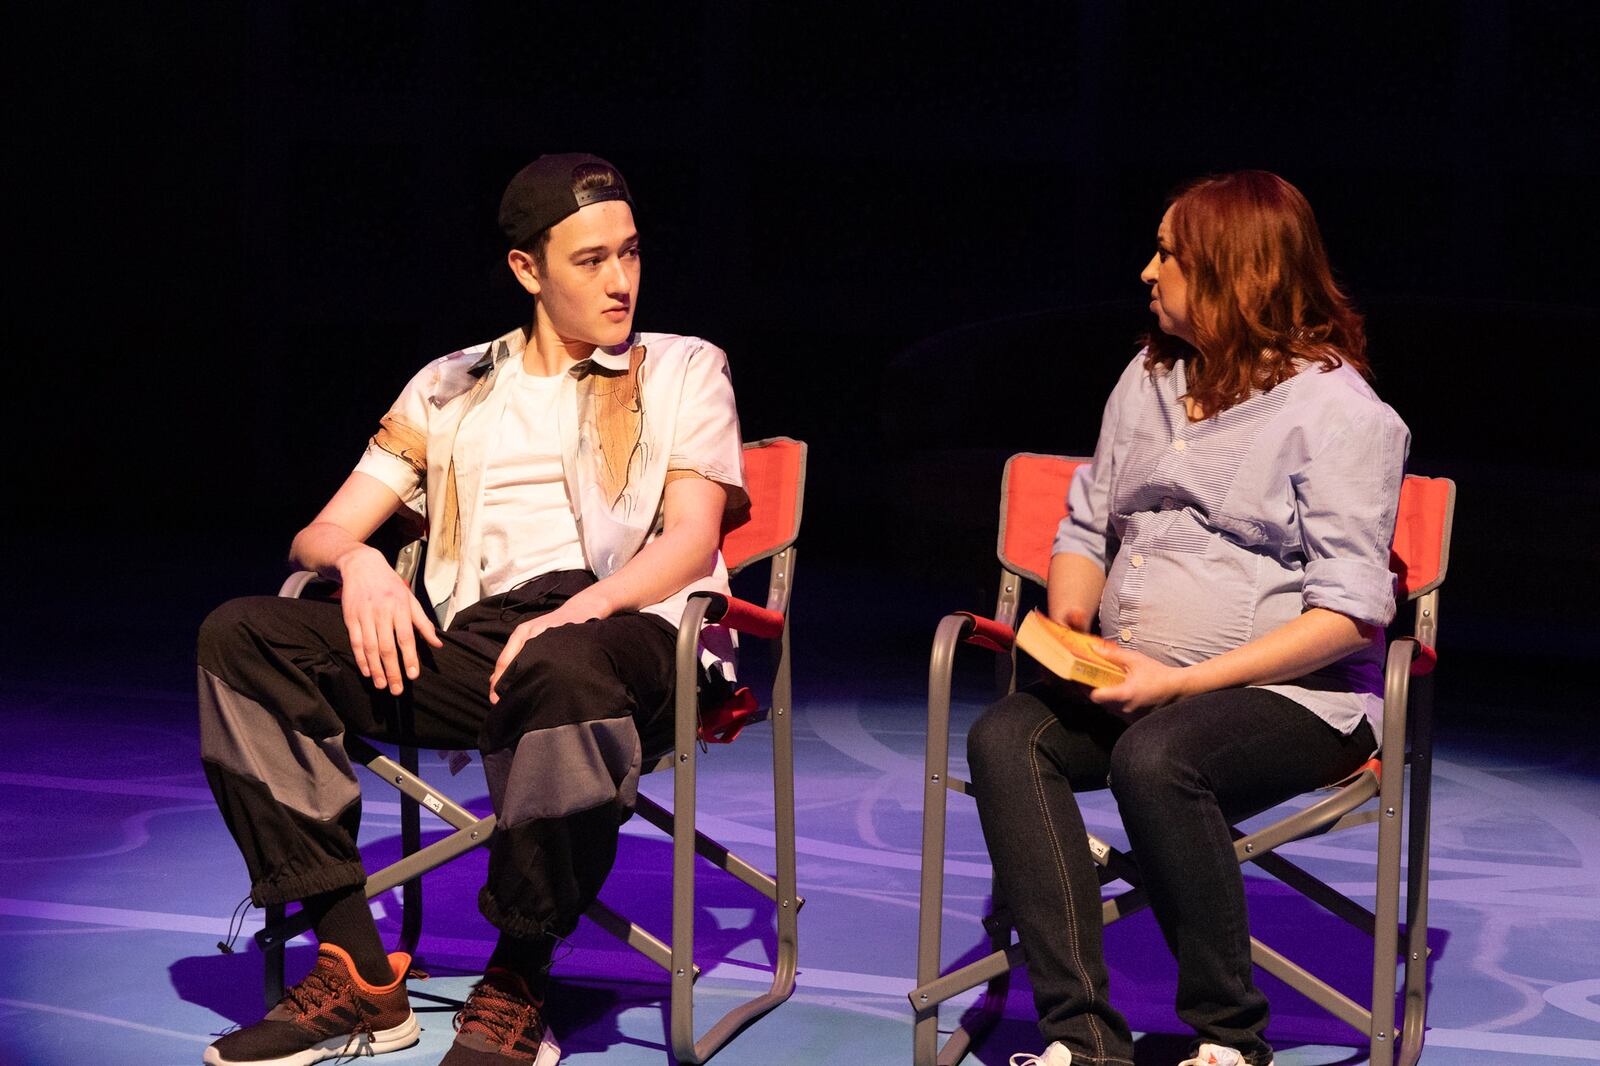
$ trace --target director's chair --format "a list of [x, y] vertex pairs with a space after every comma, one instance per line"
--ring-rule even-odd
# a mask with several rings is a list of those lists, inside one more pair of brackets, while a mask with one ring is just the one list
[[[797, 965], [797, 914], [804, 901], [796, 892], [792, 718], [792, 673], [788, 618], [803, 500], [807, 446], [802, 442], [779, 436], [743, 446], [750, 511], [748, 520], [723, 535], [720, 547], [730, 576], [761, 560], [770, 560], [766, 606], [707, 592], [691, 597], [677, 632], [674, 745], [667, 753], [647, 753], [644, 774], [672, 769], [675, 779], [672, 811], [640, 792], [635, 812], [673, 839], [673, 900], [671, 942], [667, 943], [598, 900], [585, 913], [595, 923], [669, 972], [671, 993], [671, 1050], [679, 1063], [704, 1063], [744, 1028], [788, 998], [794, 990]], [[695, 1040], [693, 991], [701, 972], [693, 960], [695, 903], [694, 856], [704, 858], [776, 904], [777, 943], [771, 984], [767, 992], [737, 1004]], [[479, 818], [432, 788], [418, 775], [416, 746], [404, 744], [392, 759], [359, 737], [347, 736], [349, 755], [402, 792], [401, 860], [368, 876], [364, 891], [369, 900], [400, 885], [402, 893], [400, 949], [415, 955], [421, 929], [422, 875], [489, 841], [496, 817]], [[698, 745], [732, 742], [746, 725], [764, 720], [772, 725], [776, 872], [770, 876], [695, 829]], [[702, 699], [698, 641], [702, 626], [712, 622], [772, 643], [771, 706], [762, 709], [746, 687]], [[264, 953], [266, 1002], [273, 1005], [283, 996], [284, 944], [310, 927], [298, 912], [287, 917], [280, 906], [267, 908], [267, 924], [254, 937]], [[454, 829], [450, 835], [422, 848], [419, 809], [424, 806]], [[396, 571], [415, 587], [423, 546], [417, 541], [400, 550]], [[316, 576], [304, 571], [287, 579], [279, 594], [299, 597]], [[402, 699], [401, 734], [411, 730]]]
[[[1397, 580], [1397, 596], [1416, 605], [1411, 633], [1389, 642], [1385, 668], [1382, 750], [1352, 777], [1331, 786], [1314, 803], [1248, 835], [1235, 829], [1237, 859], [1255, 864], [1373, 939], [1371, 1003], [1359, 1004], [1285, 955], [1252, 936], [1252, 960], [1258, 965], [1367, 1037], [1373, 1066], [1412, 1066], [1422, 1051], [1427, 995], [1426, 957], [1429, 806], [1431, 781], [1432, 697], [1439, 591], [1446, 572], [1456, 486], [1449, 479], [1409, 476], [1404, 479], [1390, 564]], [[958, 612], [946, 616], [937, 627], [930, 663], [917, 984], [909, 994], [914, 1016], [914, 1066], [954, 1066], [1001, 1014], [1012, 968], [1024, 962], [1021, 945], [1013, 942], [1000, 887], [996, 885], [994, 913], [983, 921], [993, 950], [983, 958], [942, 975], [940, 969], [947, 792], [969, 793], [970, 783], [949, 776], [950, 697], [955, 648], [963, 642], [996, 652], [1001, 691], [1014, 691], [1016, 679], [1014, 633], [1024, 580], [1045, 586], [1051, 548], [1073, 472], [1088, 459], [1023, 453], [1008, 460], [1003, 478], [997, 553], [1003, 569], [993, 617]], [[1356, 903], [1276, 852], [1287, 843], [1378, 822], [1375, 911]], [[1145, 906], [1135, 859], [1090, 834], [1088, 843], [1104, 884], [1119, 879], [1134, 887], [1103, 900], [1103, 920], [1107, 925]], [[967, 1020], [939, 1045], [938, 1006], [957, 995], [987, 982], [986, 992]], [[1400, 1028], [1395, 1023], [1397, 963], [1404, 968], [1404, 1003]], [[1402, 820], [1409, 801], [1409, 856], [1401, 871]], [[1400, 921], [1400, 883], [1406, 881], [1404, 925]]]

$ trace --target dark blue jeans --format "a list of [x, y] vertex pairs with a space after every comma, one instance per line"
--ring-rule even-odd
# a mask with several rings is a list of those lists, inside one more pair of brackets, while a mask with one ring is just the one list
[[1064, 1043], [1078, 1062], [1132, 1063], [1132, 1042], [1127, 1022], [1111, 1004], [1103, 952], [1099, 882], [1073, 792], [1112, 787], [1156, 920], [1179, 965], [1177, 1013], [1203, 1040], [1238, 1049], [1255, 1064], [1268, 1063], [1272, 1051], [1262, 1038], [1269, 1007], [1252, 980], [1243, 878], [1233, 853], [1230, 824], [1348, 775], [1361, 765], [1376, 746], [1366, 722], [1346, 737], [1301, 706], [1278, 693], [1252, 688], [1220, 690], [1167, 705], [1129, 725], [1053, 680], [1024, 688], [988, 708], [968, 735], [968, 757], [982, 826], [995, 869], [998, 895], [1009, 911], [1023, 946], [1044, 1038]]

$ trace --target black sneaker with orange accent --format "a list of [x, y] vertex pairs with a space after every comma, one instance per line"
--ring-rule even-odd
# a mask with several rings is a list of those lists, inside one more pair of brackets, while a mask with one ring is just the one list
[[474, 987], [465, 1005], [455, 1016], [456, 1040], [439, 1066], [557, 1066], [561, 1050], [543, 1018], [543, 1002], [531, 994], [525, 980], [511, 971], [492, 966]]
[[203, 1056], [207, 1066], [306, 1066], [327, 1059], [375, 1055], [408, 1047], [418, 1042], [420, 1027], [410, 1007], [405, 982], [411, 956], [396, 952], [387, 956], [395, 979], [387, 986], [373, 986], [361, 978], [348, 954], [333, 944], [320, 945], [316, 965], [305, 979], [291, 988], [262, 1021], [229, 1034], [210, 1045]]

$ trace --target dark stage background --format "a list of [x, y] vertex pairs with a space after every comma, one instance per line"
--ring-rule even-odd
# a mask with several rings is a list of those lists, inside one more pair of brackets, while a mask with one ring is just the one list
[[[1386, 5], [1399, 10], [1330, 15], [1325, 4], [1075, 4], [935, 6], [473, 5], [437, 1], [372, 5], [296, 3], [70, 11], [14, 41], [10, 303], [7, 677], [92, 684], [188, 685], [193, 626], [226, 595], [275, 588], [288, 539], [339, 483], [400, 386], [426, 359], [499, 334], [529, 313], [505, 272], [493, 213], [507, 176], [540, 151], [592, 150], [617, 162], [633, 185], [648, 249], [639, 327], [709, 336], [730, 352], [747, 437], [792, 434], [813, 445], [796, 626], [822, 631], [833, 608], [871, 661], [915, 679], [938, 614], [992, 598], [992, 534], [1001, 459], [1012, 450], [1088, 452], [1104, 396], [1149, 320], [1139, 280], [1168, 189], [1201, 172], [1263, 166], [1299, 184], [1317, 209], [1340, 275], [1368, 315], [1379, 388], [1414, 430], [1412, 469], [1460, 481], [1456, 552], [1443, 609], [1446, 651], [1513, 654], [1540, 695], [1561, 699], [1596, 646], [1595, 406], [1597, 25], [1589, 4]], [[872, 599], [843, 594], [869, 576], [880, 585]], [[831, 594], [805, 598], [812, 573]]]

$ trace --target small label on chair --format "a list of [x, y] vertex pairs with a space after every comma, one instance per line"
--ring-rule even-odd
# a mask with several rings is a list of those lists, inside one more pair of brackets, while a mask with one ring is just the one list
[[1111, 850], [1108, 845], [1091, 834], [1087, 838], [1088, 847], [1094, 860], [1101, 865], [1105, 865], [1109, 858]]
[[436, 814], [442, 810], [443, 802], [440, 798], [430, 793], [424, 795], [422, 803]]

